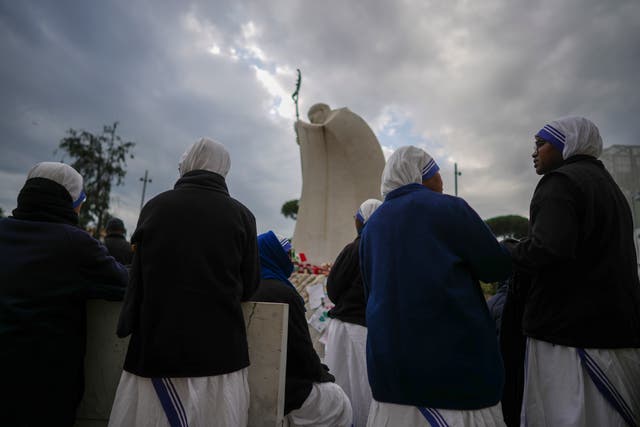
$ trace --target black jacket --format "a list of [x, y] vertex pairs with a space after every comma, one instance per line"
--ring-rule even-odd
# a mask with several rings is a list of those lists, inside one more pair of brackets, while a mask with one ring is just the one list
[[366, 327], [365, 313], [366, 311], [366, 304], [362, 279], [360, 270], [359, 255], [359, 249], [360, 237], [357, 237], [354, 241], [350, 243], [341, 251], [333, 265], [327, 280], [327, 291], [329, 298], [335, 305], [328, 313], [330, 317], [338, 319], [345, 322], [357, 324]]
[[80, 228], [68, 224], [10, 218], [0, 219], [0, 375], [2, 386], [0, 393], [0, 426], [69, 426], [74, 425], [77, 406], [83, 394], [84, 382], [83, 374], [86, 336], [86, 302], [88, 298], [122, 299], [128, 278], [126, 269], [111, 257], [104, 246]]
[[115, 233], [106, 235], [104, 241], [105, 245], [109, 251], [110, 254], [119, 262], [124, 265], [130, 265], [132, 261], [133, 256], [133, 252], [130, 244], [123, 235]]
[[588, 156], [573, 156], [557, 169], [545, 175], [537, 185], [531, 204], [529, 237], [516, 246], [512, 254], [516, 269], [531, 275], [531, 284], [526, 293], [522, 326], [526, 336], [556, 344], [574, 347], [599, 348], [640, 347], [640, 285], [638, 279], [636, 254], [633, 239], [633, 224], [629, 206], [621, 191], [600, 161]]
[[311, 392], [313, 383], [324, 382], [332, 382], [336, 379], [330, 374], [326, 365], [322, 364], [312, 344], [302, 300], [296, 290], [287, 284], [273, 279], [266, 279], [261, 282], [256, 292], [250, 300], [262, 302], [284, 303], [289, 305], [286, 378], [285, 393], [285, 415], [292, 410], [300, 408]]
[[221, 375], [247, 367], [249, 363], [245, 325], [240, 303], [251, 296], [259, 282], [259, 264], [257, 248], [255, 218], [247, 208], [229, 196], [224, 178], [217, 174], [205, 171], [191, 171], [178, 180], [173, 190], [162, 193], [148, 202], [142, 210], [132, 242], [136, 247], [131, 272], [131, 277], [118, 327], [118, 336], [131, 336], [124, 366], [126, 371], [145, 377], [189, 377]]

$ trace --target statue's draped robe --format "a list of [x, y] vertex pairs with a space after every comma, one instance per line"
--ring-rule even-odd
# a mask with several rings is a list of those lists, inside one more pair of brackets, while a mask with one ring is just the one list
[[374, 133], [363, 119], [346, 108], [330, 111], [323, 124], [314, 124], [298, 121], [296, 125], [301, 154], [303, 185], [293, 242], [296, 251], [305, 253], [310, 263], [319, 264], [333, 261], [343, 247], [355, 238], [354, 215], [361, 203], [370, 198], [380, 199], [380, 181], [385, 162], [381, 148]]

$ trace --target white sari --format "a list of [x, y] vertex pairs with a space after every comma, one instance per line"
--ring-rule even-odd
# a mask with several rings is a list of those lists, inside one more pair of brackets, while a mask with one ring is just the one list
[[491, 407], [476, 410], [450, 410], [419, 407], [381, 402], [373, 400], [368, 419], [367, 427], [482, 427], [505, 427], [500, 403]]
[[206, 426], [210, 427], [247, 426], [249, 405], [248, 367], [228, 374], [206, 377], [178, 378], [143, 378], [123, 370], [114, 401], [108, 425], [112, 427], [169, 427]]
[[543, 426], [583, 427], [596, 426], [618, 427], [637, 426], [640, 422], [640, 349], [577, 349], [528, 338], [525, 366], [525, 382], [523, 404], [521, 414], [521, 426], [534, 427]]
[[350, 403], [348, 398], [344, 392], [337, 384], [330, 382], [323, 383], [313, 383], [311, 392], [300, 408], [293, 410], [286, 415], [284, 427], [350, 427], [352, 424], [352, 412]]
[[356, 324], [341, 321], [337, 319], [332, 319], [329, 324], [325, 355], [325, 362], [336, 379], [336, 383], [342, 388], [350, 399], [353, 411], [353, 427], [365, 427], [366, 425], [372, 398], [370, 386], [368, 380], [366, 362], [366, 350], [367, 328]]

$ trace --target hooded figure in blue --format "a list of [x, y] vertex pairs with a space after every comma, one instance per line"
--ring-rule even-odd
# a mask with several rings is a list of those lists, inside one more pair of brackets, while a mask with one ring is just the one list
[[478, 280], [489, 282], [505, 279], [512, 271], [509, 255], [475, 211], [463, 199], [442, 194], [442, 182], [437, 164], [424, 150], [407, 145], [395, 151], [386, 164], [382, 178], [382, 194], [385, 200], [368, 222], [362, 233], [360, 255], [363, 279], [368, 299], [366, 314], [368, 329], [367, 354], [368, 376], [374, 400], [370, 414], [370, 424], [376, 426], [393, 411], [385, 411], [385, 404], [412, 405], [404, 407], [416, 416], [404, 414], [396, 425], [420, 425], [432, 417], [457, 425], [461, 412], [473, 412], [469, 417], [495, 418], [497, 425], [501, 425], [502, 416], [499, 405], [504, 378], [502, 361], [495, 335], [495, 324], [489, 313]]
[[258, 236], [258, 241], [260, 261], [261, 275], [261, 280], [270, 279], [279, 281], [286, 284], [295, 290], [294, 285], [288, 280], [293, 271], [293, 264], [289, 256], [289, 252], [292, 247], [288, 239], [278, 237], [271, 230]]
[[255, 301], [288, 304], [289, 308], [288, 323], [287, 354], [284, 413], [290, 427], [314, 425], [315, 426], [350, 427], [352, 422], [352, 412], [349, 399], [341, 388], [334, 383], [335, 379], [320, 359], [313, 347], [305, 314], [304, 301], [289, 279], [294, 267], [288, 254], [292, 247], [288, 239], [278, 237], [272, 230], [257, 236], [261, 271], [261, 282], [251, 300]]

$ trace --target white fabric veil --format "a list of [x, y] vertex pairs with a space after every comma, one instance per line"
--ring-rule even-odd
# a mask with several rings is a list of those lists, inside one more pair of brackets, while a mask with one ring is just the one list
[[231, 166], [229, 153], [223, 145], [217, 142], [207, 138], [202, 138], [189, 147], [183, 154], [179, 163], [179, 170], [181, 178], [186, 173], [196, 170], [204, 170], [216, 173], [226, 178]]
[[58, 162], [41, 162], [37, 164], [28, 172], [27, 179], [36, 178], [44, 178], [49, 179], [65, 187], [73, 200], [73, 206], [75, 207], [84, 201], [86, 198], [83, 188], [83, 178], [74, 168], [66, 164]]
[[383, 197], [392, 191], [402, 186], [412, 183], [422, 183], [423, 177], [423, 169], [433, 161], [432, 157], [425, 151], [415, 146], [404, 146], [399, 148], [389, 157], [382, 174], [381, 192]]
[[357, 214], [359, 214], [361, 218], [362, 224], [366, 223], [375, 210], [383, 203], [379, 200], [375, 199], [368, 199], [360, 205]]
[[564, 160], [574, 155], [588, 155], [597, 158], [601, 155], [603, 147], [603, 143], [597, 126], [589, 120], [583, 117], [578, 117], [573, 116], [569, 117], [564, 117], [548, 123], [563, 134], [565, 138], [563, 153]]

